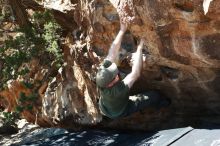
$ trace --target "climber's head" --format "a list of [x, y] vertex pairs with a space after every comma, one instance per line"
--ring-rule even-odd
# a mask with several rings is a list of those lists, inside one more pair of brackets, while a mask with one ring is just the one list
[[107, 60], [105, 60], [103, 64], [103, 65], [100, 66], [96, 75], [96, 84], [100, 87], [108, 87], [108, 86], [115, 78], [117, 76], [119, 72], [116, 64], [111, 62]]

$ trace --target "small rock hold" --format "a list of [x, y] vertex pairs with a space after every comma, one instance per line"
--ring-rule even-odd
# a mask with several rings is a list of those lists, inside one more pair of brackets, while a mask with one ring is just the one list
[[104, 7], [104, 3], [100, 2], [96, 2], [95, 5], [95, 7], [96, 9]]
[[108, 20], [108, 21], [113, 22], [119, 21], [119, 16], [116, 14], [108, 14], [104, 13], [103, 16], [104, 17]]
[[135, 0], [133, 1], [135, 6], [143, 6], [144, 5], [144, 1], [142, 0]]
[[194, 8], [193, 1], [189, 0], [175, 0], [174, 5], [175, 7], [183, 11], [189, 12], [193, 12]]
[[133, 24], [135, 24], [141, 26], [144, 24], [141, 18], [135, 18], [133, 22]]
[[218, 21], [216, 21], [213, 23], [213, 27], [217, 30], [220, 30], [220, 21], [216, 20]]
[[201, 47], [200, 52], [202, 52], [203, 55], [211, 59], [218, 59], [219, 61], [220, 57], [220, 51], [219, 49], [220, 43], [219, 39], [220, 41], [220, 33], [214, 33], [216, 34], [205, 35], [207, 36], [202, 36], [199, 41]]
[[104, 32], [104, 28], [103, 25], [98, 22], [95, 22], [94, 25], [94, 29], [98, 32], [103, 33]]

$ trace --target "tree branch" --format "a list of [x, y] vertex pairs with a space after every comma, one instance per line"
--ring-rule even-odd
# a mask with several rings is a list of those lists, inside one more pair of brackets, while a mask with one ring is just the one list
[[15, 16], [16, 21], [20, 27], [23, 27], [30, 26], [31, 23], [29, 22], [27, 13], [24, 7], [21, 2], [22, 1], [16, 0], [9, 0], [9, 3], [12, 8], [13, 12]]

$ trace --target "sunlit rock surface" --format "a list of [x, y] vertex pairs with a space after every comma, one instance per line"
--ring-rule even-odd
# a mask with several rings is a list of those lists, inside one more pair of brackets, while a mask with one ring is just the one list
[[[62, 46], [66, 63], [64, 67], [60, 69], [56, 77], [41, 88], [40, 97], [42, 104], [38, 105], [37, 123], [43, 126], [52, 126], [56, 125], [78, 129], [89, 126], [122, 129], [150, 130], [160, 128], [176, 127], [186, 125], [200, 125], [207, 122], [214, 123], [220, 123], [219, 115], [220, 111], [220, 48], [220, 1], [215, 0], [210, 3], [208, 14], [204, 15], [202, 4], [202, 0], [138, 0], [96, 0], [92, 1], [84, 0], [71, 0], [60, 1], [62, 6], [62, 10], [57, 8], [58, 0], [54, 6], [53, 1], [48, 0], [40, 5], [46, 5], [47, 8], [55, 9], [54, 14], [56, 19], [67, 32], [65, 43]], [[121, 53], [121, 57], [134, 51], [140, 38], [144, 38], [145, 42], [145, 53], [146, 58], [140, 79], [134, 86], [131, 93], [150, 90], [157, 90], [173, 100], [170, 108], [157, 111], [152, 109], [131, 115], [130, 117], [113, 120], [102, 117], [97, 106], [97, 102], [99, 97], [93, 79], [98, 65], [105, 56], [110, 45], [117, 33], [120, 27], [119, 22], [120, 20], [130, 25], [122, 43], [123, 50]], [[130, 67], [126, 61], [121, 65], [125, 72], [130, 72]], [[36, 121], [36, 115], [28, 121]], [[15, 99], [13, 92], [8, 91], [12, 95]]]

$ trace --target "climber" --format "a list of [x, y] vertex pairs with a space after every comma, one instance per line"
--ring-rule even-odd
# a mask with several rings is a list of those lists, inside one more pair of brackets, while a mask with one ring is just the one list
[[165, 98], [160, 97], [160, 96], [157, 92], [153, 91], [148, 92], [143, 94], [140, 94], [132, 96], [129, 95], [129, 91], [136, 80], [140, 77], [141, 73], [143, 59], [142, 61], [142, 52], [144, 41], [142, 38], [137, 48], [135, 55], [133, 56], [133, 60], [132, 71], [123, 79], [121, 78], [120, 73], [117, 67], [116, 62], [120, 47], [123, 36], [127, 29], [126, 25], [121, 23], [120, 31], [118, 33], [110, 48], [107, 56], [103, 62], [100, 66], [96, 75], [96, 83], [100, 92], [99, 108], [102, 114], [110, 118], [114, 119], [120, 117], [124, 117], [129, 115], [135, 112], [143, 109], [147, 107], [161, 107], [169, 104], [166, 102]]

